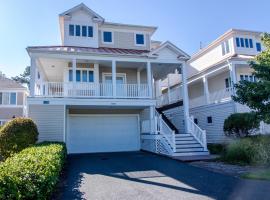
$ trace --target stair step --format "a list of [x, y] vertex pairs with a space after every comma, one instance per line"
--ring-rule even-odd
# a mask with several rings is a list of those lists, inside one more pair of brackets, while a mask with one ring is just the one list
[[199, 144], [195, 139], [193, 140], [186, 140], [188, 141], [183, 140], [179, 140], [175, 142], [176, 145], [187, 144]]
[[176, 134], [175, 137], [179, 138], [186, 137], [194, 137], [190, 134]]
[[203, 147], [200, 145], [202, 144], [196, 143], [192, 144], [176, 144], [176, 149], [181, 148], [191, 148], [200, 147], [198, 148]]
[[173, 154], [173, 157], [182, 156], [192, 156], [205, 155], [209, 155], [209, 152], [207, 151], [203, 151], [199, 152], [178, 152]]
[[200, 152], [204, 150], [204, 148], [200, 147], [195, 147], [193, 148], [176, 148], [176, 152]]
[[197, 141], [193, 138], [195, 137], [179, 137], [181, 138], [177, 137], [179, 138], [175, 138], [175, 141]]

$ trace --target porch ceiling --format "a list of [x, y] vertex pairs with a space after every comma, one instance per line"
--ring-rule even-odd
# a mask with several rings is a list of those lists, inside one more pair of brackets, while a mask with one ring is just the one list
[[181, 73], [181, 68], [180, 64], [175, 64], [159, 63], [152, 63], [151, 65], [153, 73], [153, 76], [155, 80], [164, 79], [166, 78], [168, 74], [174, 74], [176, 70], [180, 73]]

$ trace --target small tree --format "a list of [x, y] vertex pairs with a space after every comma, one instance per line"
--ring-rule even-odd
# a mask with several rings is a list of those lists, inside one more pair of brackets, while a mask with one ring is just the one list
[[18, 76], [12, 77], [12, 79], [22, 84], [27, 84], [27, 85], [29, 89], [30, 83], [30, 66], [27, 66], [24, 71], [23, 73]]
[[260, 122], [261, 121], [257, 118], [256, 113], [252, 112], [250, 113], [235, 113], [229, 116], [224, 122], [224, 126], [223, 128], [226, 135], [230, 136], [241, 137], [245, 137], [253, 133], [258, 130]]
[[270, 123], [270, 34], [266, 33], [262, 36], [262, 41], [266, 49], [263, 52], [256, 56], [255, 61], [251, 61], [250, 64], [251, 68], [254, 69], [254, 74], [257, 79], [257, 82], [241, 81], [237, 84], [235, 84], [236, 91], [236, 95], [233, 96], [233, 100], [242, 104], [246, 105], [250, 108], [255, 112], [257, 117], [267, 123]]

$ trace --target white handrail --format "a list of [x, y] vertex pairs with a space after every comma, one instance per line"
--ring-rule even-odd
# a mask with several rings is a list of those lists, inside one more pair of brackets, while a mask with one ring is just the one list
[[206, 135], [206, 131], [201, 129], [195, 122], [194, 124], [194, 120], [193, 116], [191, 116], [188, 121], [190, 129], [190, 134], [193, 135], [193, 136], [203, 147], [206, 152], [207, 150], [207, 144]]
[[176, 152], [175, 135], [175, 131], [170, 128], [164, 120], [163, 120], [161, 115], [156, 111], [155, 110], [155, 114], [156, 120], [155, 119], [156, 125], [156, 132], [163, 136], [163, 137], [166, 141], [166, 144], [169, 144], [171, 151], [171, 153]]

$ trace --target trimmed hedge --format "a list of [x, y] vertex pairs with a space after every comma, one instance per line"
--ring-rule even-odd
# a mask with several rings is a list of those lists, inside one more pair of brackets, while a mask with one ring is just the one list
[[61, 143], [42, 143], [25, 149], [11, 157], [5, 160], [0, 166], [0, 199], [48, 199], [52, 193], [58, 181], [58, 179], [64, 164], [66, 156], [66, 149], [65, 144]]
[[12, 155], [13, 154], [18, 152], [25, 148], [35, 144], [37, 142], [38, 138], [38, 132], [37, 128], [35, 124], [31, 119], [27, 118], [16, 118], [6, 123], [0, 130], [0, 155], [2, 155], [5, 159]]

